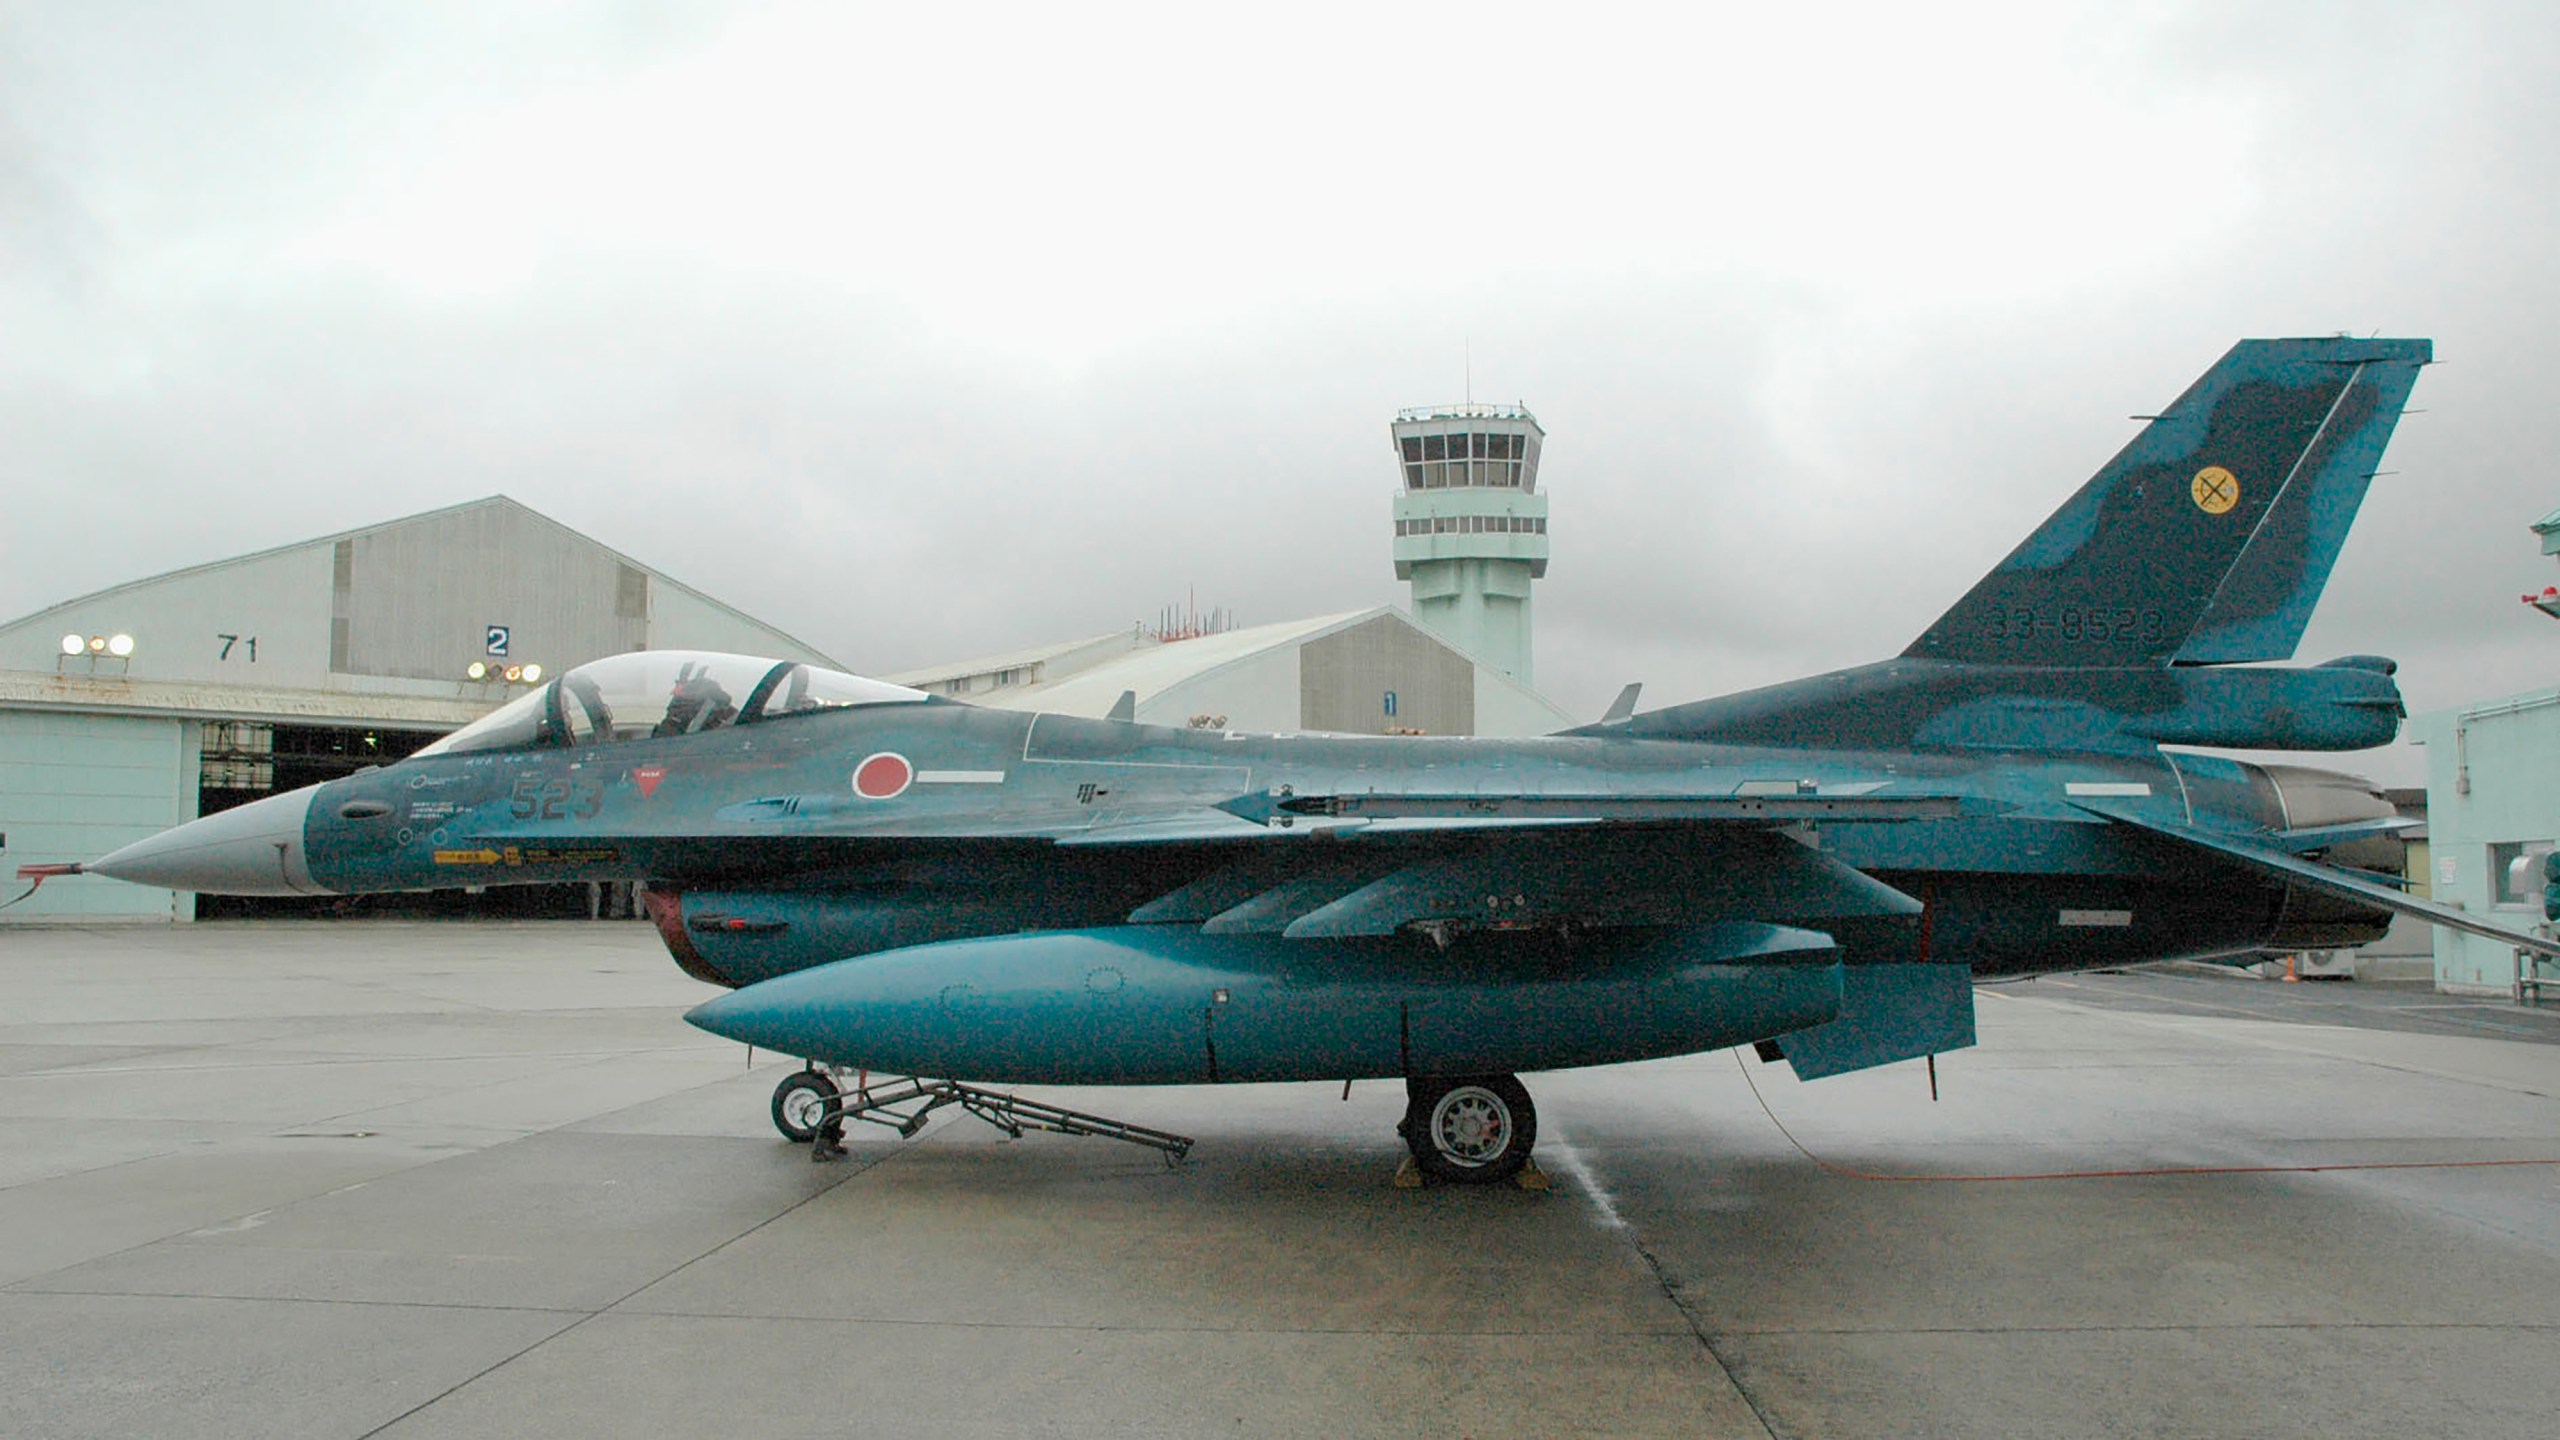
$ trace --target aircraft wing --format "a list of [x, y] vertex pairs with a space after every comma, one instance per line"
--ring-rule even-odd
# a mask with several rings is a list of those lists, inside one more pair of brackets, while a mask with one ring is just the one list
[[2415, 897], [2378, 881], [2294, 854], [2274, 843], [2150, 819], [2112, 808], [2081, 803], [2076, 807], [2107, 820], [2205, 850], [2260, 873], [2504, 943], [2560, 959], [2560, 942], [2488, 921], [2472, 913], [2434, 901]]
[[863, 808], [843, 797], [775, 796], [728, 806], [716, 818], [772, 826], [772, 834], [862, 839], [983, 838], [1046, 840], [1069, 846], [1150, 845], [1290, 839], [1326, 832], [1363, 837], [1637, 825], [1756, 830], [1819, 821], [1911, 821], [1994, 813], [2002, 808], [1971, 797], [1931, 794], [1817, 793], [1772, 795], [1599, 793], [1379, 792], [1300, 794], [1284, 787], [1200, 803], [1197, 809], [1122, 819], [1085, 813], [1028, 810], [999, 820], [981, 814], [848, 820]]
[[[1507, 927], [1561, 922], [1609, 925], [1694, 925], [1775, 917], [1792, 922], [1851, 916], [1916, 916], [1919, 903], [1823, 853], [1786, 828], [1823, 820], [1893, 821], [1941, 819], [1991, 808], [1969, 797], [1942, 794], [1796, 793], [1773, 795], [1451, 791], [1304, 793], [1283, 787], [1240, 795], [1188, 818], [1104, 827], [1059, 843], [1088, 845], [1295, 837], [1295, 842], [1241, 847], [1222, 865], [1137, 909], [1134, 923], [1197, 923], [1208, 933], [1327, 939], [1387, 935], [1415, 922], [1465, 921]], [[1578, 834], [1571, 846], [1558, 842], [1560, 830]]]

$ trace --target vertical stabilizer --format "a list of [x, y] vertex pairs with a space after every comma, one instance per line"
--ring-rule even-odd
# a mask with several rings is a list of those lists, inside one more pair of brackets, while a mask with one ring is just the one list
[[2110, 667], [2281, 659], [2291, 656], [2431, 344], [2425, 340], [2328, 338], [2241, 341], [1906, 651], [1906, 657], [2013, 666]]

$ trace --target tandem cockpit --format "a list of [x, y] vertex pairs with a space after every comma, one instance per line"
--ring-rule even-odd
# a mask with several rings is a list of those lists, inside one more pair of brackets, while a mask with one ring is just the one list
[[423, 757], [481, 752], [578, 747], [695, 733], [856, 706], [926, 702], [925, 692], [799, 662], [713, 652], [632, 651], [576, 667], [415, 753]]

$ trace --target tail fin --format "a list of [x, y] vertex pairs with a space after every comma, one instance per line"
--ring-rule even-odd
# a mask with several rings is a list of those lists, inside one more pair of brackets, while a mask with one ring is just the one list
[[2109, 667], [2286, 659], [2293, 653], [2431, 343], [2422, 339], [2329, 339], [2243, 340], [2151, 423], [2020, 546], [1904, 652], [1905, 657], [2012, 666]]

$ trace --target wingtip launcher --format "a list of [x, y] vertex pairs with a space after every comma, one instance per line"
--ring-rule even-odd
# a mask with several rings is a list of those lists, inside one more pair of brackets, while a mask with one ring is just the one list
[[1817, 792], [1783, 795], [1392, 793], [1298, 794], [1285, 787], [1238, 796], [1215, 807], [1259, 824], [1285, 828], [1300, 818], [1472, 822], [1560, 823], [1694, 822], [1755, 825], [1781, 825], [1828, 820], [1878, 822], [1948, 819], [1993, 812], [1996, 808], [1974, 797], [1951, 795], [1825, 795]]

